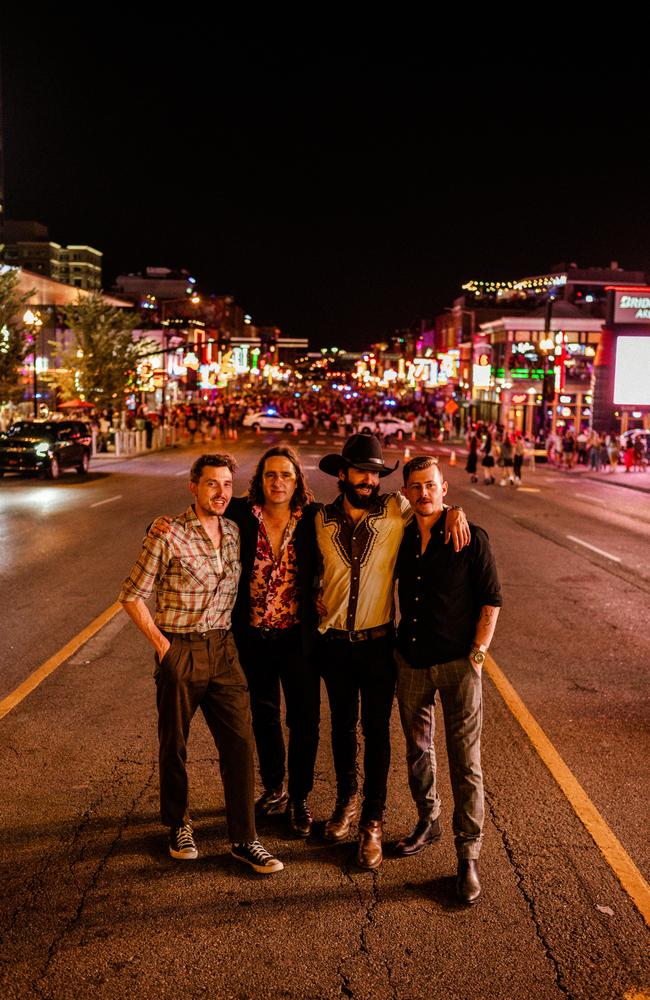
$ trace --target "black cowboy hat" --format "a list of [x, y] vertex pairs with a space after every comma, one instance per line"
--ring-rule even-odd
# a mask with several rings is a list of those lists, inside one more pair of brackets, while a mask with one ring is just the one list
[[399, 465], [399, 461], [392, 468], [384, 465], [382, 450], [379, 440], [372, 434], [361, 433], [350, 436], [343, 447], [341, 454], [328, 454], [319, 461], [319, 468], [328, 475], [337, 476], [340, 470], [352, 467], [365, 471], [377, 472], [380, 478], [387, 476], [396, 470]]

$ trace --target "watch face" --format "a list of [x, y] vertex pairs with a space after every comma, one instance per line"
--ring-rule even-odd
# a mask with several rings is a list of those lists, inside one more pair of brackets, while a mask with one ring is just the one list
[[478, 665], [484, 664], [485, 656], [481, 651], [475, 651], [471, 656], [472, 661]]

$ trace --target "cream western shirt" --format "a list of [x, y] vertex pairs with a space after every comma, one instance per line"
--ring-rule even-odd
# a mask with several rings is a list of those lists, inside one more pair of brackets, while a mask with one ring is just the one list
[[352, 631], [366, 629], [384, 625], [393, 619], [394, 573], [397, 555], [406, 525], [412, 518], [412, 510], [406, 498], [400, 493], [382, 494], [355, 526], [344, 512], [342, 497], [320, 509], [316, 516], [316, 533], [322, 560], [322, 599], [328, 614], [320, 621], [319, 630], [322, 634], [330, 628]]

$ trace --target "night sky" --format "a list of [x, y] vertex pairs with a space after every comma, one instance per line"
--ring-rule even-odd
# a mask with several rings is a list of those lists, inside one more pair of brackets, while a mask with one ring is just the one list
[[372, 39], [340, 32], [285, 37], [282, 30], [249, 34], [199, 24], [181, 27], [158, 16], [155, 26], [125, 15], [118, 27], [84, 31], [81, 17], [39, 21], [37, 32], [17, 23], [2, 32], [6, 216], [47, 222], [51, 238], [62, 243], [88, 243], [104, 251], [104, 279], [107, 289], [117, 273], [155, 265], [189, 268], [205, 292], [232, 293], [258, 324], [276, 323], [287, 334], [309, 337], [313, 348], [326, 344], [359, 348], [450, 304], [468, 277], [507, 279], [545, 271], [562, 260], [585, 266], [610, 263], [650, 271], [650, 188], [642, 141], [648, 130], [648, 94], [642, 71], [593, 58], [595, 39], [583, 39], [581, 62], [569, 38], [544, 39], [539, 50], [482, 40], [480, 24], [471, 47], [459, 35], [433, 38], [417, 24]]

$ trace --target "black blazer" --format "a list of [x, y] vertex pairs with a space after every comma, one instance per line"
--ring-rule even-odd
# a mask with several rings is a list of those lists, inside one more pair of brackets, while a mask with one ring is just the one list
[[[300, 601], [300, 623], [304, 650], [311, 649], [318, 622], [315, 600], [319, 584], [319, 560], [315, 528], [315, 515], [321, 505], [315, 502], [306, 504], [296, 527], [293, 540], [297, 559], [297, 572]], [[235, 638], [244, 637], [250, 623], [250, 585], [258, 542], [259, 522], [252, 510], [252, 506], [247, 497], [232, 497], [224, 515], [238, 526], [240, 533], [240, 554], [242, 569], [238, 593], [232, 616], [232, 628]]]

